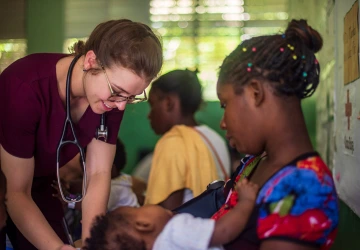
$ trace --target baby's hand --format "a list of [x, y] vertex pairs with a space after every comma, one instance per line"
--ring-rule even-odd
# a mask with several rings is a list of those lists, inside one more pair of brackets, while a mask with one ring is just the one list
[[64, 245], [58, 250], [77, 250], [75, 248], [69, 245]]
[[238, 200], [239, 202], [247, 200], [255, 203], [255, 202], [259, 188], [260, 187], [256, 184], [247, 180], [248, 179], [244, 178], [236, 184], [236, 190], [238, 194]]

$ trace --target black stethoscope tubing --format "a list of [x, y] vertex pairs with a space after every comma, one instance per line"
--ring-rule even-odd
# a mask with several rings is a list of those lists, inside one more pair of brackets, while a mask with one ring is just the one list
[[[75, 132], [73, 123], [71, 118], [70, 107], [70, 92], [71, 78], [73, 69], [76, 62], [82, 55], [77, 55], [72, 61], [69, 67], [66, 82], [66, 117], [63, 128], [62, 135], [59, 142], [57, 149], [56, 159], [57, 163], [57, 177], [60, 193], [63, 200], [68, 203], [73, 202], [81, 202], [84, 197], [85, 197], [86, 191], [87, 182], [86, 171], [85, 157], [84, 150], [80, 145]], [[83, 168], [83, 181], [82, 194], [75, 197], [65, 197], [62, 188], [59, 171], [60, 167], [59, 163], [60, 161], [60, 151], [62, 147], [67, 144], [73, 144], [77, 146], [79, 150]], [[70, 126], [71, 130], [74, 140], [65, 140], [65, 136], [66, 132], [68, 126]]]

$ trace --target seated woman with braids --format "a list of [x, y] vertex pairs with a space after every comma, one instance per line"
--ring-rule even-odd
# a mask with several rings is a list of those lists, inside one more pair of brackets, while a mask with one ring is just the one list
[[[217, 86], [217, 91], [224, 114], [220, 124], [222, 129], [226, 130], [226, 136], [231, 146], [240, 152], [252, 155], [244, 160], [244, 167], [237, 170], [237, 180], [245, 177], [260, 187], [254, 210], [244, 231], [233, 241], [225, 246], [225, 249], [268, 250], [272, 249], [283, 250], [288, 249], [297, 250], [330, 249], [336, 235], [339, 218], [338, 200], [331, 173], [319, 154], [313, 149], [306, 127], [301, 107], [301, 100], [312, 95], [319, 84], [320, 65], [314, 54], [321, 49], [323, 41], [320, 34], [309, 26], [305, 20], [291, 20], [284, 34], [255, 37], [240, 44], [221, 64]], [[237, 191], [233, 190], [228, 193], [227, 202], [211, 217], [217, 221], [234, 208], [237, 202]], [[267, 152], [264, 157], [259, 157], [263, 152]]]

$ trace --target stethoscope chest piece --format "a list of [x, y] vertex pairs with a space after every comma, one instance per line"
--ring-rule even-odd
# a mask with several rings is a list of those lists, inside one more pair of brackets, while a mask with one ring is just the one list
[[105, 114], [103, 114], [101, 115], [100, 124], [100, 128], [99, 126], [96, 130], [96, 139], [100, 139], [101, 137], [106, 143], [108, 136], [108, 130], [106, 126], [105, 125]]

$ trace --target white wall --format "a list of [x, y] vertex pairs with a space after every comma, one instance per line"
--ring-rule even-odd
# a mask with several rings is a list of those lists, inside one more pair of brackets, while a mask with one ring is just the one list
[[[335, 138], [334, 167], [334, 175], [338, 191], [343, 201], [360, 216], [360, 201], [359, 197], [360, 189], [360, 153], [359, 149], [360, 131], [360, 120], [356, 118], [359, 117], [360, 105], [360, 90], [359, 86], [360, 80], [358, 79], [344, 86], [344, 18], [346, 14], [351, 8], [355, 1], [353, 0], [342, 0], [335, 3], [335, 41], [335, 56], [336, 62], [334, 70], [335, 74], [335, 119], [334, 134]], [[345, 105], [347, 101], [349, 91], [349, 100], [352, 106], [352, 111], [349, 120], [345, 114]], [[354, 55], [359, 59], [359, 54]], [[345, 144], [345, 138], [347, 141]]]

